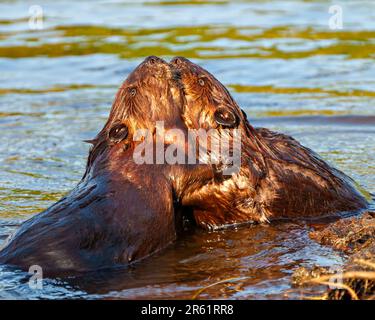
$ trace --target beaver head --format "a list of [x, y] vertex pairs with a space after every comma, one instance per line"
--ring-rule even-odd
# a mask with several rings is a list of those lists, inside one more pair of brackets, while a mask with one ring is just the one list
[[114, 100], [108, 119], [103, 128], [93, 140], [86, 141], [92, 143], [93, 147], [89, 154], [88, 167], [89, 169], [99, 154], [101, 154], [111, 146], [128, 149], [131, 144], [134, 148], [133, 137], [134, 133], [138, 130], [145, 129], [154, 134], [156, 123], [161, 120], [165, 128], [176, 128], [185, 129], [186, 127], [181, 118], [180, 101], [180, 92], [174, 79], [168, 63], [161, 59], [155, 56], [150, 56], [137, 66], [134, 71], [130, 73], [119, 89]]
[[185, 100], [185, 107], [183, 111], [184, 121], [189, 128], [202, 128], [206, 129], [217, 128], [235, 128], [239, 126], [244, 119], [244, 115], [226, 88], [211, 74], [206, 70], [183, 57], [175, 57], [170, 61], [175, 78], [179, 79], [183, 89]]
[[[198, 224], [204, 227], [236, 222], [245, 211], [241, 204], [235, 205], [240, 194], [244, 200], [253, 197], [254, 190], [252, 186], [256, 186], [259, 180], [263, 175], [264, 161], [261, 150], [261, 145], [253, 127], [248, 123], [246, 114], [237, 104], [228, 91], [211, 73], [183, 57], [175, 57], [170, 62], [175, 78], [179, 81], [183, 91], [184, 101], [184, 106], [182, 110], [184, 121], [188, 128], [195, 129], [216, 130], [218, 137], [222, 138], [226, 135], [233, 139], [233, 129], [237, 129], [237, 133], [241, 137], [239, 150], [235, 148], [231, 151], [239, 153], [239, 167], [231, 175], [223, 174], [223, 164], [212, 163], [215, 180], [198, 189], [183, 203], [193, 207], [195, 219]], [[224, 156], [220, 154], [218, 158]]]
[[[237, 104], [223, 84], [222, 84], [210, 73], [206, 70], [183, 57], [174, 57], [170, 63], [174, 76], [182, 87], [184, 107], [182, 109], [182, 116], [185, 123], [189, 129], [203, 130], [214, 132], [211, 145], [208, 145], [208, 151], [211, 155], [211, 160], [216, 159], [216, 163], [211, 162], [216, 176], [222, 178], [222, 172], [227, 171], [226, 176], [238, 170], [241, 160], [241, 147], [240, 143], [243, 138], [247, 138], [247, 131], [253, 129], [248, 125], [246, 115]], [[212, 145], [221, 145], [227, 140], [229, 141], [228, 150], [232, 156], [229, 157], [222, 153], [216, 155], [218, 148], [212, 148]], [[236, 166], [237, 170], [225, 170], [225, 162], [230, 162], [233, 155], [237, 157]], [[253, 142], [248, 143], [251, 147]], [[238, 142], [235, 146], [234, 141]]]

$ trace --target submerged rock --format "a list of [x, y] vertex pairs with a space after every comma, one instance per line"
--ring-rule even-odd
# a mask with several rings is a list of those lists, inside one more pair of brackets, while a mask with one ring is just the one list
[[310, 232], [310, 237], [321, 244], [330, 246], [337, 250], [340, 250], [350, 254], [360, 251], [375, 244], [375, 212], [367, 212], [358, 217], [354, 217], [346, 219], [339, 220], [323, 229]]
[[292, 285], [297, 286], [326, 285], [329, 287], [320, 298], [331, 300], [360, 299], [375, 299], [375, 212], [367, 212], [360, 216], [344, 219], [335, 222], [322, 229], [316, 230], [310, 232], [310, 237], [321, 244], [330, 246], [337, 250], [343, 251], [349, 256], [346, 263], [341, 270], [333, 272], [328, 268], [316, 266], [310, 269], [303, 267], [296, 269], [292, 277]]
[[335, 274], [333, 272], [328, 269], [330, 268], [318, 266], [314, 265], [312, 268], [300, 267], [295, 270], [292, 276], [292, 280], [291, 281], [293, 286], [306, 286], [311, 285], [311, 280], [316, 279], [318, 279], [323, 276], [331, 274], [331, 275]]

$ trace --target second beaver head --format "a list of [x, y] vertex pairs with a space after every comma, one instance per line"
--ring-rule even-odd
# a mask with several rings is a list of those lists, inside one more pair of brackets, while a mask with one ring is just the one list
[[184, 121], [189, 128], [202, 128], [206, 129], [217, 128], [234, 128], [239, 126], [243, 120], [243, 115], [240, 109], [225, 87], [209, 72], [196, 64], [183, 57], [175, 57], [170, 62], [174, 75], [181, 82], [186, 100], [183, 112]]

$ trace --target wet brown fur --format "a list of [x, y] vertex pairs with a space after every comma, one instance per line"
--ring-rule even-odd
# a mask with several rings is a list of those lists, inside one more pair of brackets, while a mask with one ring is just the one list
[[[180, 213], [192, 207], [197, 224], [208, 228], [251, 221], [265, 221], [285, 217], [320, 216], [361, 209], [366, 206], [366, 201], [352, 188], [350, 178], [329, 166], [310, 150], [302, 146], [290, 137], [263, 129], [254, 129], [223, 85], [205, 70], [182, 59], [180, 64], [172, 63], [172, 67], [157, 57], [149, 57], [132, 72], [118, 91], [108, 119], [103, 128], [91, 142], [93, 146], [89, 154], [86, 171], [81, 181], [70, 193], [45, 211], [25, 222], [0, 252], [0, 263], [14, 265], [26, 270], [32, 265], [40, 265], [46, 275], [69, 274], [128, 264], [141, 259], [163, 248], [176, 239], [176, 230], [181, 222]], [[220, 106], [236, 115], [242, 135], [242, 163], [240, 173], [230, 176], [224, 176], [219, 166], [208, 163], [187, 165], [149, 164], [139, 165], [134, 162], [133, 153], [139, 142], [134, 142], [132, 138], [137, 129], [147, 129], [155, 132], [155, 121], [164, 121], [165, 129], [177, 128], [185, 132], [189, 128], [217, 129], [221, 135], [230, 134], [214, 121], [214, 113]], [[109, 136], [111, 129], [119, 122], [128, 128], [128, 136], [120, 141], [112, 141]]]
[[235, 114], [239, 120], [238, 127], [241, 131], [242, 145], [241, 167], [240, 172], [229, 177], [224, 177], [222, 181], [213, 181], [199, 189], [194, 190], [190, 197], [186, 197], [184, 204], [193, 207], [196, 221], [205, 228], [216, 228], [224, 225], [251, 221], [264, 222], [282, 218], [309, 218], [338, 215], [367, 208], [367, 202], [354, 186], [354, 182], [347, 176], [329, 165], [311, 150], [303, 146], [292, 137], [262, 128], [257, 129], [252, 127], [248, 121], [245, 113], [241, 110], [228, 91], [216, 78], [203, 68], [182, 57], [176, 57], [171, 62], [172, 68], [179, 78], [183, 88], [185, 99], [185, 105], [183, 109], [183, 117], [187, 126], [192, 129], [203, 128], [207, 130], [211, 128], [221, 130], [221, 126], [215, 123], [213, 115], [218, 108], [224, 108]]
[[[82, 179], [71, 192], [45, 211], [24, 222], [0, 252], [0, 263], [16, 266], [26, 270], [32, 265], [38, 265], [42, 267], [44, 275], [54, 276], [101, 269], [130, 263], [144, 258], [151, 254], [160, 250], [176, 239], [176, 229], [179, 223], [179, 202], [184, 193], [201, 185], [212, 178], [210, 168], [180, 165], [172, 166], [165, 164], [135, 164], [133, 157], [134, 149], [139, 142], [134, 142], [132, 137], [136, 129], [148, 129], [153, 132], [156, 120], [164, 121], [166, 129], [171, 128], [187, 129], [181, 119], [179, 90], [166, 62], [155, 57], [149, 57], [132, 72], [118, 91], [108, 119], [103, 128], [91, 142], [93, 146], [89, 154], [86, 171]], [[114, 124], [125, 124], [128, 129], [128, 136], [121, 141], [112, 141], [109, 134]]]

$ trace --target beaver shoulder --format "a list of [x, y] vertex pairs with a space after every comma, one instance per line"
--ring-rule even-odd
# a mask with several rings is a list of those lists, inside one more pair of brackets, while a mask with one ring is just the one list
[[259, 191], [266, 195], [263, 199], [267, 205], [265, 206], [271, 218], [288, 217], [313, 217], [352, 212], [367, 207], [367, 202], [355, 187], [353, 180], [342, 172], [331, 166], [312, 150], [302, 145], [292, 137], [263, 128], [258, 128], [256, 132], [261, 142], [265, 147], [266, 171], [267, 173]]
[[[102, 174], [96, 178], [83, 181], [69, 194], [44, 212], [38, 214], [21, 225], [10, 241], [0, 253], [0, 263], [14, 265], [26, 270], [33, 265], [39, 265], [46, 275], [61, 275], [112, 267], [116, 265], [124, 265], [142, 258], [164, 247], [174, 240], [176, 235], [174, 223], [172, 194], [168, 182], [160, 179], [160, 175], [145, 175], [133, 173], [133, 178], [145, 182], [141, 189], [134, 181], [119, 178], [112, 174]], [[157, 232], [153, 232], [158, 225]], [[155, 193], [154, 187], [159, 191]]]

